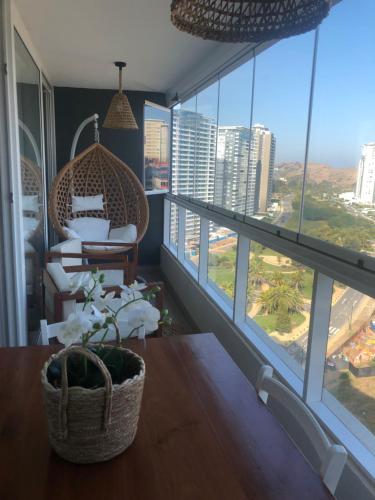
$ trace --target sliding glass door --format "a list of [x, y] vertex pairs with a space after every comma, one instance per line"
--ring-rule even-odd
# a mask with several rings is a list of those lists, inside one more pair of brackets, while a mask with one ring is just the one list
[[27, 305], [27, 323], [29, 342], [34, 342], [39, 328], [39, 324], [43, 309], [42, 280], [43, 257], [46, 245], [45, 182], [45, 166], [42, 133], [42, 123], [41, 78], [40, 71], [17, 32], [15, 30], [14, 34], [18, 120], [21, 189], [22, 199], [22, 220], [24, 247]]

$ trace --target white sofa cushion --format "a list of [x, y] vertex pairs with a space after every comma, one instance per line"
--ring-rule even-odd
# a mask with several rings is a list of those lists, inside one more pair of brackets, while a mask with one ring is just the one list
[[63, 226], [63, 231], [67, 239], [81, 239], [79, 234], [75, 231], [65, 226]]
[[23, 219], [23, 232], [24, 238], [25, 240], [29, 240], [32, 236], [37, 228], [39, 224], [39, 220], [35, 218], [31, 217], [28, 217], [24, 216]]
[[62, 265], [56, 261], [52, 263], [47, 263], [47, 271], [55, 284], [57, 288], [60, 292], [66, 292], [71, 291], [71, 281], [68, 275], [64, 270]]
[[39, 212], [39, 206], [38, 195], [23, 195], [22, 198], [22, 207], [23, 211], [27, 211], [37, 213]]
[[73, 213], [81, 211], [98, 210], [103, 210], [103, 194], [92, 196], [72, 196], [72, 211]]
[[[80, 239], [71, 239], [62, 242], [50, 248], [51, 252], [64, 253], [82, 253], [82, 244]], [[82, 265], [82, 259], [77, 257], [78, 258], [60, 257], [54, 257], [51, 261], [59, 263], [63, 266], [77, 266]]]
[[68, 228], [73, 230], [79, 235], [82, 240], [91, 241], [104, 241], [108, 240], [108, 236], [110, 224], [110, 220], [92, 217], [83, 217], [70, 220], [66, 220], [66, 224]]
[[112, 240], [119, 240], [128, 243], [134, 243], [137, 239], [137, 227], [133, 224], [128, 224], [128, 225], [116, 228], [111, 229], [109, 232], [109, 239]]

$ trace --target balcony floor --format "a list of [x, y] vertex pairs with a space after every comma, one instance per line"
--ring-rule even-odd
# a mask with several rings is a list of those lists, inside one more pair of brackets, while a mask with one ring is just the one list
[[167, 308], [172, 319], [172, 325], [164, 329], [166, 335], [181, 335], [195, 333], [200, 333], [199, 328], [194, 324], [194, 320], [184, 308], [183, 304], [178, 299], [177, 301], [172, 288], [164, 276], [160, 268], [155, 266], [138, 266], [138, 275], [140, 276], [149, 282], [162, 281], [165, 285], [165, 308]]

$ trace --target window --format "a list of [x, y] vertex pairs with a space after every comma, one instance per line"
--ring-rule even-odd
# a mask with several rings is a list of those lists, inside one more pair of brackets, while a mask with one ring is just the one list
[[170, 129], [170, 110], [147, 101], [144, 107], [144, 157], [145, 179], [145, 190], [169, 191], [169, 177], [170, 163], [169, 159], [170, 151], [169, 143]]
[[40, 72], [16, 30], [14, 34], [18, 115], [20, 158], [20, 174], [22, 194], [22, 217], [24, 241], [27, 307], [27, 321], [30, 341], [38, 333], [40, 319], [43, 315], [42, 305], [43, 301], [42, 279], [43, 261], [43, 255], [46, 247], [45, 218], [45, 201], [44, 197], [45, 179], [45, 169], [42, 144], [43, 138], [41, 132], [41, 105]]
[[185, 247], [184, 256], [185, 260], [197, 270], [199, 265], [200, 229], [200, 217], [192, 212], [186, 209], [185, 236]]
[[209, 284], [215, 288], [226, 301], [231, 306], [234, 296], [235, 274], [236, 264], [237, 242], [237, 234], [233, 231], [215, 224], [211, 224], [209, 235], [208, 275]]
[[169, 239], [171, 247], [176, 251], [177, 251], [178, 239], [178, 216], [179, 210], [176, 204], [172, 203], [170, 205], [170, 237]]
[[302, 233], [357, 251], [364, 251], [374, 256], [375, 244], [375, 103], [375, 54], [373, 50], [375, 43], [375, 33], [373, 27], [373, 20], [375, 16], [375, 3], [371, 0], [364, 0], [360, 2], [339, 2], [327, 19], [323, 22], [320, 30], [315, 82], [315, 86], [307, 176], [302, 226]]
[[[189, 189], [178, 191], [191, 196], [182, 203], [190, 221], [197, 215], [209, 232], [208, 248], [205, 230], [199, 243], [200, 276], [199, 283], [276, 370], [337, 435], [359, 461], [370, 451], [375, 455], [375, 343], [375, 126], [375, 64], [373, 20], [375, 16], [375, 3], [371, 0], [337, 2], [318, 31], [282, 40], [259, 52], [249, 61], [228, 74], [219, 77], [219, 81], [180, 106], [189, 108], [195, 129], [189, 134], [193, 176], [188, 178]], [[202, 166], [203, 135], [207, 144], [216, 141], [214, 188], [211, 201], [211, 158]], [[190, 239], [187, 222], [185, 242], [185, 260], [193, 261]], [[202, 129], [199, 120], [210, 123], [211, 132]]]
[[218, 129], [214, 196], [214, 205], [236, 212], [244, 214], [246, 205], [247, 189], [250, 135], [250, 123], [253, 70], [254, 62], [251, 60], [220, 79], [218, 122]]
[[342, 410], [334, 404], [330, 404], [332, 396], [364, 425], [371, 433], [375, 435], [375, 300], [370, 297], [335, 281], [332, 300], [324, 382], [324, 386], [327, 391], [323, 397], [329, 406], [341, 416]]
[[314, 272], [301, 264], [252, 240], [250, 247], [247, 298], [247, 315], [254, 320], [260, 326], [273, 342], [287, 352], [290, 358], [296, 361], [299, 366], [304, 367], [305, 363], [309, 331], [312, 291]]
[[303, 35], [282, 40], [257, 56], [256, 61], [253, 112], [250, 152], [248, 193], [246, 214], [294, 230], [298, 230], [303, 177], [311, 77], [314, 46], [314, 31]]
[[196, 134], [195, 169], [193, 193], [195, 198], [208, 202], [213, 203], [214, 197], [215, 164], [216, 152], [217, 130], [217, 115], [218, 93], [218, 82], [216, 82], [197, 95]]
[[172, 150], [172, 193], [179, 194], [194, 196], [195, 188], [195, 164], [197, 127], [196, 96], [192, 98], [178, 105], [173, 108]]

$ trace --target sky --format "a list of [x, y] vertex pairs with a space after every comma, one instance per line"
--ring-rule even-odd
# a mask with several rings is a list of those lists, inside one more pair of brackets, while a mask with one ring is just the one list
[[[334, 167], [356, 167], [359, 161], [362, 144], [375, 141], [375, 0], [342, 0], [320, 26], [309, 152], [309, 162], [324, 163]], [[283, 40], [256, 57], [253, 114], [253, 123], [262, 123], [276, 135], [276, 163], [287, 161], [304, 161], [315, 31], [302, 35]], [[219, 125], [238, 125], [249, 126], [250, 118], [252, 82], [254, 61], [250, 61], [221, 79], [218, 119]], [[197, 95], [197, 101], [191, 100], [183, 104], [183, 108], [193, 109], [197, 105], [197, 111], [216, 118], [219, 86], [217, 82]]]

